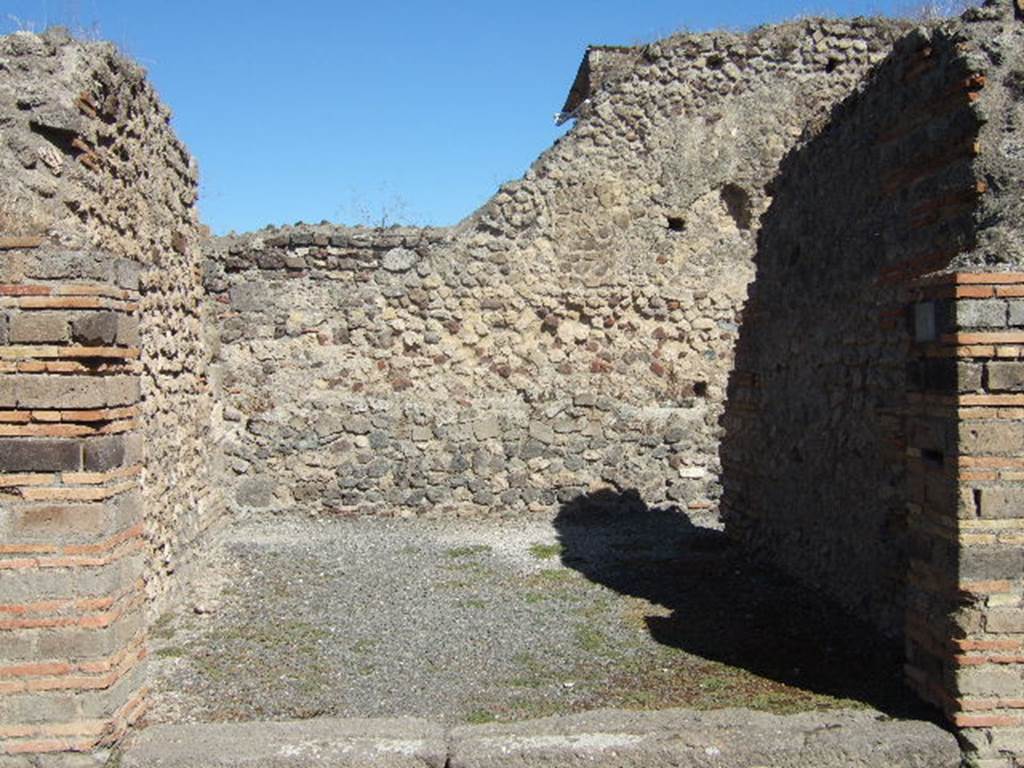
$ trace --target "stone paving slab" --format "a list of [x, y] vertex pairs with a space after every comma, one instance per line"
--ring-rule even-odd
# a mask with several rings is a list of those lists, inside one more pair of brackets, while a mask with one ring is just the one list
[[356, 720], [314, 719], [308, 721], [170, 725], [156, 726], [137, 734], [122, 753], [122, 768], [344, 768], [373, 765], [385, 768], [514, 768], [586, 766], [590, 768], [876, 768], [958, 768], [961, 756], [954, 736], [929, 722], [894, 720], [874, 711], [850, 710], [782, 716], [740, 709], [700, 712], [678, 709], [643, 713], [614, 710], [506, 724], [463, 726], [447, 731], [440, 725], [417, 719]]
[[527, 722], [459, 727], [449, 733], [449, 768], [529, 768], [543, 766], [609, 768], [851, 768], [958, 768], [961, 756], [955, 737], [930, 722], [894, 720], [871, 710], [838, 711], [782, 716], [736, 708], [704, 712], [675, 709], [656, 712], [632, 712], [605, 710]]
[[318, 718], [302, 721], [191, 724], [154, 726], [137, 734], [121, 755], [121, 768], [313, 768], [353, 768], [372, 765], [381, 768], [443, 768], [447, 755], [445, 733], [441, 726], [421, 719], [344, 719]]

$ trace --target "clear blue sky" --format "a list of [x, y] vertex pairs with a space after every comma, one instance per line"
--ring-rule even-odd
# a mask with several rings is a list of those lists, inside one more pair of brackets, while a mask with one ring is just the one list
[[521, 176], [533, 159], [561, 134], [551, 119], [563, 102], [587, 43], [632, 44], [653, 40], [684, 27], [696, 31], [718, 27], [745, 28], [808, 13], [863, 15], [901, 11], [901, 0], [551, 0], [404, 2], [393, 0], [248, 0], [0, 0], [0, 33], [61, 23], [112, 40], [146, 67], [161, 96], [174, 112], [173, 126], [200, 162], [202, 218], [218, 233], [305, 220], [368, 223], [384, 215], [421, 224], [454, 224], [484, 202], [503, 181]]

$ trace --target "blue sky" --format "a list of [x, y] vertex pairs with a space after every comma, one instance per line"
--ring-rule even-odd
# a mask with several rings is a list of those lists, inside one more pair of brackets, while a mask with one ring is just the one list
[[650, 41], [684, 28], [697, 31], [718, 27], [741, 29], [804, 14], [865, 15], [906, 10], [899, 0], [620, 0], [516, 0], [512, 2], [429, 2], [296, 0], [281, 2], [221, 0], [0, 0], [0, 33], [60, 23], [112, 41], [146, 67], [161, 96], [174, 112], [173, 126], [200, 162], [202, 218], [216, 233], [322, 219], [352, 224], [403, 221], [421, 224], [452, 225], [483, 203], [503, 181], [521, 176], [533, 159], [564, 131], [553, 125], [587, 43], [630, 44]]

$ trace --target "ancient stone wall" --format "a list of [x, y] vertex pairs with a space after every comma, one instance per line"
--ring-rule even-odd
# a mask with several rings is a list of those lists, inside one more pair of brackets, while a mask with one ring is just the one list
[[194, 540], [217, 515], [215, 484], [210, 482], [213, 411], [201, 325], [195, 168], [168, 126], [169, 117], [138, 68], [121, 58], [109, 44], [76, 44], [58, 29], [41, 36], [21, 33], [0, 38], [0, 250], [0, 762], [6, 765], [91, 765], [88, 753], [115, 742], [143, 708], [146, 611]]
[[907, 677], [918, 693], [947, 712], [983, 765], [1006, 766], [1019, 749], [1020, 640], [1010, 616], [1020, 618], [1022, 558], [1013, 498], [1021, 416], [1010, 393], [1021, 366], [1010, 302], [1019, 290], [1020, 249], [1019, 182], [1009, 180], [1019, 169], [1020, 94], [1017, 87], [1024, 30], [1010, 3], [970, 11], [964, 21], [915, 32], [900, 42], [861, 91], [840, 105], [818, 135], [784, 160], [762, 228], [725, 418], [723, 515], [730, 533], [889, 630], [907, 637]]
[[774, 202], [764, 218], [756, 261], [758, 270], [746, 305], [726, 424], [726, 518], [732, 531], [750, 545], [773, 553], [795, 571], [824, 582], [858, 610], [875, 614], [884, 626], [902, 626], [902, 587], [906, 566], [903, 414], [906, 407], [906, 325], [903, 319], [903, 278], [946, 265], [955, 253], [973, 243], [973, 207], [979, 190], [971, 162], [980, 122], [971, 100], [981, 86], [949, 43], [937, 53], [928, 38], [915, 34], [902, 41], [865, 90], [840, 106], [819, 136], [786, 159], [774, 187]]
[[226, 447], [229, 482], [238, 508], [402, 514], [491, 511], [507, 514], [547, 506], [600, 486], [639, 489], [645, 501], [694, 508], [715, 507], [719, 494], [718, 425], [760, 213], [769, 201], [764, 190], [784, 152], [879, 60], [903, 28], [887, 21], [816, 21], [760, 29], [749, 35], [682, 35], [642, 48], [590, 51], [565, 107], [579, 118], [573, 130], [535, 163], [522, 180], [505, 185], [487, 205], [452, 230], [348, 230], [326, 226], [273, 229], [215, 241], [209, 249], [206, 281], [221, 336], [226, 413], [232, 426]]

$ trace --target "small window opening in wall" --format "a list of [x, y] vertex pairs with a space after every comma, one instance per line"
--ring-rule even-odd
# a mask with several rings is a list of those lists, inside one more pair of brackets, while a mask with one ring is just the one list
[[684, 218], [677, 216], [667, 216], [667, 226], [670, 231], [679, 232], [684, 231], [686, 227]]
[[917, 343], [935, 341], [937, 337], [936, 316], [936, 311], [935, 302], [919, 302], [914, 305], [914, 339]]
[[695, 396], [700, 397], [706, 397], [708, 392], [708, 383], [705, 381], [695, 381], [693, 384], [693, 392]]

